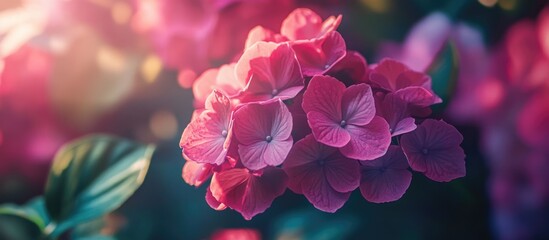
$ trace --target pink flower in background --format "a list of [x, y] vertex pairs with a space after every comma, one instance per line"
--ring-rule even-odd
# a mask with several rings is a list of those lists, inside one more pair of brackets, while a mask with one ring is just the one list
[[220, 172], [214, 174], [210, 186], [210, 190], [213, 197], [219, 202], [241, 213], [244, 218], [249, 220], [256, 215], [265, 211], [271, 204], [274, 199], [284, 193], [288, 179], [286, 175], [282, 169], [272, 167], [268, 167], [258, 172], [252, 172], [247, 169], [236, 168]]
[[410, 185], [412, 178], [412, 173], [408, 170], [409, 166], [405, 155], [400, 147], [394, 145], [389, 147], [387, 154], [377, 159], [370, 161], [361, 161], [361, 175], [360, 192], [365, 199], [371, 202], [380, 203], [396, 201], [402, 197]]
[[304, 195], [317, 209], [328, 212], [334, 212], [343, 206], [349, 197], [351, 192], [359, 186], [360, 182], [360, 174], [358, 161], [347, 158], [340, 154], [337, 148], [330, 147], [316, 141], [312, 134], [308, 136], [296, 143], [290, 152], [287, 159], [282, 167], [289, 177], [288, 187], [293, 191]]
[[252, 170], [257, 170], [269, 166], [276, 166], [281, 164], [285, 159], [293, 144], [293, 140], [291, 136], [292, 126], [292, 120], [290, 112], [280, 99], [274, 99], [273, 100], [261, 103], [253, 103], [242, 106], [234, 113], [234, 130], [235, 136], [238, 141], [238, 151], [243, 165]]
[[546, 149], [549, 145], [549, 124], [547, 124], [549, 120], [549, 96], [547, 91], [543, 91], [533, 96], [532, 96], [524, 106], [518, 116], [517, 129], [517, 133], [522, 140], [531, 146], [541, 149]]
[[410, 165], [413, 170], [421, 172], [426, 176], [434, 181], [447, 182], [457, 178], [465, 176], [465, 155], [460, 145], [463, 140], [462, 135], [452, 126], [440, 120], [426, 119], [415, 131], [402, 135], [400, 143]]
[[210, 238], [212, 240], [261, 240], [261, 235], [259, 231], [254, 229], [223, 229], [215, 232]]
[[214, 90], [210, 95], [206, 101], [206, 106], [204, 111], [189, 124], [183, 133], [181, 138], [180, 145], [183, 150], [183, 155], [189, 160], [201, 163], [206, 163], [220, 165], [225, 161], [225, 157], [227, 153], [231, 138], [232, 113], [230, 100], [219, 91]]
[[388, 126], [385, 120], [375, 115], [375, 105], [371, 89], [368, 85], [364, 84], [354, 85], [348, 88], [336, 79], [328, 76], [315, 76], [311, 80], [307, 89], [304, 94], [302, 107], [307, 114], [308, 121], [316, 140], [327, 145], [339, 148], [343, 155], [351, 158], [363, 160], [370, 160], [382, 156], [386, 151], [390, 143], [390, 134]]
[[[134, 27], [150, 38], [154, 49], [168, 67], [180, 70], [191, 70], [199, 73], [211, 66], [215, 66], [217, 62], [225, 62], [230, 60], [243, 50], [243, 45], [248, 33], [255, 25], [260, 24], [268, 28], [278, 28], [281, 20], [291, 9], [294, 1], [288, 0], [277, 1], [271, 0], [254, 1], [244, 0], [218, 1], [168, 0], [157, 1], [153, 0], [137, 0], [136, 5], [136, 13], [133, 19]], [[195, 79], [189, 78], [188, 81], [192, 82]]]
[[240, 98], [242, 102], [262, 101], [274, 98], [279, 98], [283, 100], [289, 99], [295, 97], [303, 88], [303, 77], [301, 73], [301, 69], [294, 52], [287, 43], [279, 44], [262, 42], [258, 42], [246, 50], [237, 63], [235, 69], [237, 76], [237, 80], [247, 84]]

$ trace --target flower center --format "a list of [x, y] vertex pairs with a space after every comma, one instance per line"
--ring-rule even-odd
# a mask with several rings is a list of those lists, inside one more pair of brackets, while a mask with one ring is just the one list
[[420, 151], [425, 155], [429, 153], [429, 150], [426, 148], [424, 148]]
[[272, 140], [272, 136], [268, 135], [270, 136], [266, 136], [266, 138], [265, 138], [267, 142], [271, 142]]
[[340, 122], [340, 125], [343, 129], [345, 127], [347, 123], [345, 122], [347, 121], [343, 120]]
[[323, 67], [326, 69], [327, 69], [331, 66], [328, 64], [327, 64]]
[[223, 137], [227, 137], [228, 134], [227, 130], [223, 130], [221, 133]]
[[273, 89], [271, 94], [274, 96], [278, 94], [278, 90], [277, 89]]
[[322, 166], [325, 165], [326, 161], [323, 159], [322, 159], [318, 161], [318, 165]]

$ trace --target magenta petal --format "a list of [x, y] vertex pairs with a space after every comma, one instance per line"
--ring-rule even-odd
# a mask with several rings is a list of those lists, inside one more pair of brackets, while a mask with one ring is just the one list
[[404, 133], [413, 131], [416, 127], [415, 123], [415, 119], [411, 117], [410, 109], [409, 111], [408, 107], [408, 103], [401, 99], [393, 93], [389, 93], [384, 96], [380, 96], [376, 98], [377, 102], [376, 108], [377, 114], [385, 119], [389, 124], [392, 136], [396, 136]]
[[412, 87], [408, 87], [395, 91], [395, 96], [399, 98], [405, 102], [415, 106], [421, 107], [425, 107], [442, 102], [440, 98], [430, 91], [422, 87], [414, 86], [410, 86]]
[[290, 151], [283, 165], [283, 169], [288, 175], [290, 180], [288, 185], [291, 190], [302, 195], [301, 186], [302, 178], [307, 175], [309, 171], [315, 170], [317, 167], [317, 161], [321, 158], [332, 155], [337, 152], [337, 149], [318, 143], [312, 135], [308, 135], [299, 141], [298, 141]]
[[417, 127], [415, 123], [415, 119], [411, 117], [408, 117], [401, 120], [397, 123], [392, 131], [392, 136], [397, 136], [406, 133], [414, 131]]
[[234, 124], [234, 132], [238, 143], [238, 152], [242, 162], [245, 167], [255, 170], [260, 169], [268, 165], [278, 165], [283, 162], [292, 145], [291, 131], [293, 126], [291, 114], [285, 105], [279, 98], [261, 103], [252, 103], [244, 105], [235, 111]]
[[281, 169], [269, 167], [265, 169], [259, 174], [250, 173], [247, 169], [238, 169], [238, 168], [227, 170], [214, 174], [210, 187], [213, 195], [218, 201], [241, 213], [245, 219], [249, 220], [254, 216], [266, 210], [271, 204], [274, 199], [284, 193], [288, 179], [285, 173]]
[[345, 85], [334, 78], [329, 76], [315, 76], [311, 79], [307, 88], [304, 93], [302, 106], [304, 111], [307, 113], [311, 111], [322, 113], [337, 121], [341, 121], [342, 112], [341, 107], [341, 103], [345, 89]]
[[346, 89], [342, 98], [342, 105], [343, 119], [345, 119], [347, 124], [359, 125], [364, 125], [369, 123], [374, 117], [376, 112], [375, 103], [370, 86], [366, 84], [362, 83], [363, 84], [353, 85]]
[[351, 136], [345, 128], [341, 127], [339, 123], [334, 122], [334, 120], [321, 113], [313, 111], [309, 111], [307, 115], [308, 122], [312, 130], [312, 132], [317, 141], [333, 147], [342, 147], [349, 143]]
[[462, 148], [459, 146], [463, 139], [462, 135], [452, 126], [442, 121], [427, 119], [413, 132], [402, 135], [400, 144], [407, 158], [411, 168], [416, 171], [423, 172], [429, 178], [435, 181], [447, 182], [457, 178], [465, 176], [465, 155]]
[[335, 65], [344, 58], [347, 52], [344, 40], [338, 32], [334, 31], [329, 33], [324, 37], [308, 41], [295, 42], [292, 46], [295, 52], [304, 76], [312, 76], [324, 74], [330, 70]]
[[332, 160], [326, 162], [325, 164], [324, 171], [328, 182], [333, 189], [339, 192], [350, 192], [354, 190], [359, 186], [360, 182], [360, 166], [358, 161], [339, 156]]
[[260, 176], [252, 175], [248, 184], [249, 188], [249, 191], [242, 201], [242, 209], [234, 208], [234, 209], [240, 212], [246, 220], [250, 220], [254, 216], [265, 211], [266, 209], [270, 207], [275, 198], [282, 195], [285, 191], [287, 186], [288, 178], [282, 169], [271, 167], [266, 168]]
[[400, 74], [409, 69], [403, 64], [399, 62], [392, 59], [383, 59], [372, 71], [370, 74], [370, 81], [375, 85], [387, 91], [391, 92], [397, 90], [396, 85], [397, 85], [396, 81]]
[[276, 166], [281, 164], [287, 156], [288, 152], [292, 146], [293, 142], [291, 137], [287, 139], [282, 141], [274, 140], [270, 143], [265, 141], [258, 142], [250, 145], [238, 145], [238, 151], [240, 155], [242, 163], [244, 166], [252, 170], [258, 170], [267, 166], [267, 165]]
[[408, 164], [405, 156], [400, 147], [396, 146], [390, 146], [386, 155], [374, 160], [361, 162], [362, 166], [361, 168], [362, 176], [360, 187], [361, 193], [365, 199], [371, 202], [378, 203], [396, 201], [402, 197], [411, 183], [412, 175], [408, 168]]
[[316, 208], [323, 211], [332, 213], [336, 211], [343, 206], [350, 196], [351, 192], [341, 193], [332, 188], [328, 181], [322, 173], [321, 168], [320, 171], [309, 171], [307, 175], [303, 177], [301, 184], [301, 188], [304, 195]]
[[371, 160], [380, 157], [385, 154], [390, 143], [391, 139], [391, 135], [388, 123], [382, 118], [378, 116], [375, 116], [370, 123], [364, 126], [347, 125], [345, 129], [351, 135], [351, 139], [348, 144], [339, 149], [343, 155], [350, 158], [361, 160]]

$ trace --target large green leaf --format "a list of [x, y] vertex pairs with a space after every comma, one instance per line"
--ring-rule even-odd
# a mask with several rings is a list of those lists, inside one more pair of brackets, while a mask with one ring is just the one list
[[149, 145], [144, 145], [111, 136], [99, 135], [93, 135], [75, 141], [63, 147], [56, 155], [48, 178], [45, 193], [46, 208], [51, 218], [52, 232], [46, 232], [54, 237], [58, 236], [70, 228], [82, 223], [99, 217], [117, 208], [131, 196], [143, 182], [149, 166], [154, 147]]
[[46, 213], [45, 208], [44, 200], [41, 196], [32, 200], [24, 206], [19, 206], [11, 204], [0, 205], [0, 239], [37, 239], [39, 238], [49, 222], [49, 218]]

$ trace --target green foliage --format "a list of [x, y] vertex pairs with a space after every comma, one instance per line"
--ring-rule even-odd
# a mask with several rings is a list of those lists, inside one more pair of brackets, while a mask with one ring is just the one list
[[[130, 197], [139, 187], [143, 182], [149, 166], [154, 148], [152, 146], [139, 144], [126, 140], [104, 135], [94, 135], [79, 139], [61, 148], [55, 157], [48, 179], [44, 196], [36, 199], [21, 207], [9, 204], [0, 207], [0, 238], [4, 233], [12, 239], [35, 239], [40, 238], [55, 239], [68, 230], [98, 218], [116, 209]], [[87, 234], [83, 234], [77, 239], [110, 239], [112, 237], [95, 234], [88, 229]], [[28, 234], [16, 234], [20, 230]]]
[[457, 50], [455, 46], [451, 41], [442, 48], [428, 68], [427, 73], [432, 79], [432, 88], [438, 96], [442, 98], [443, 102], [442, 104], [434, 105], [432, 110], [437, 114], [441, 114], [446, 107], [455, 91], [455, 87], [457, 83], [458, 77], [459, 62]]

